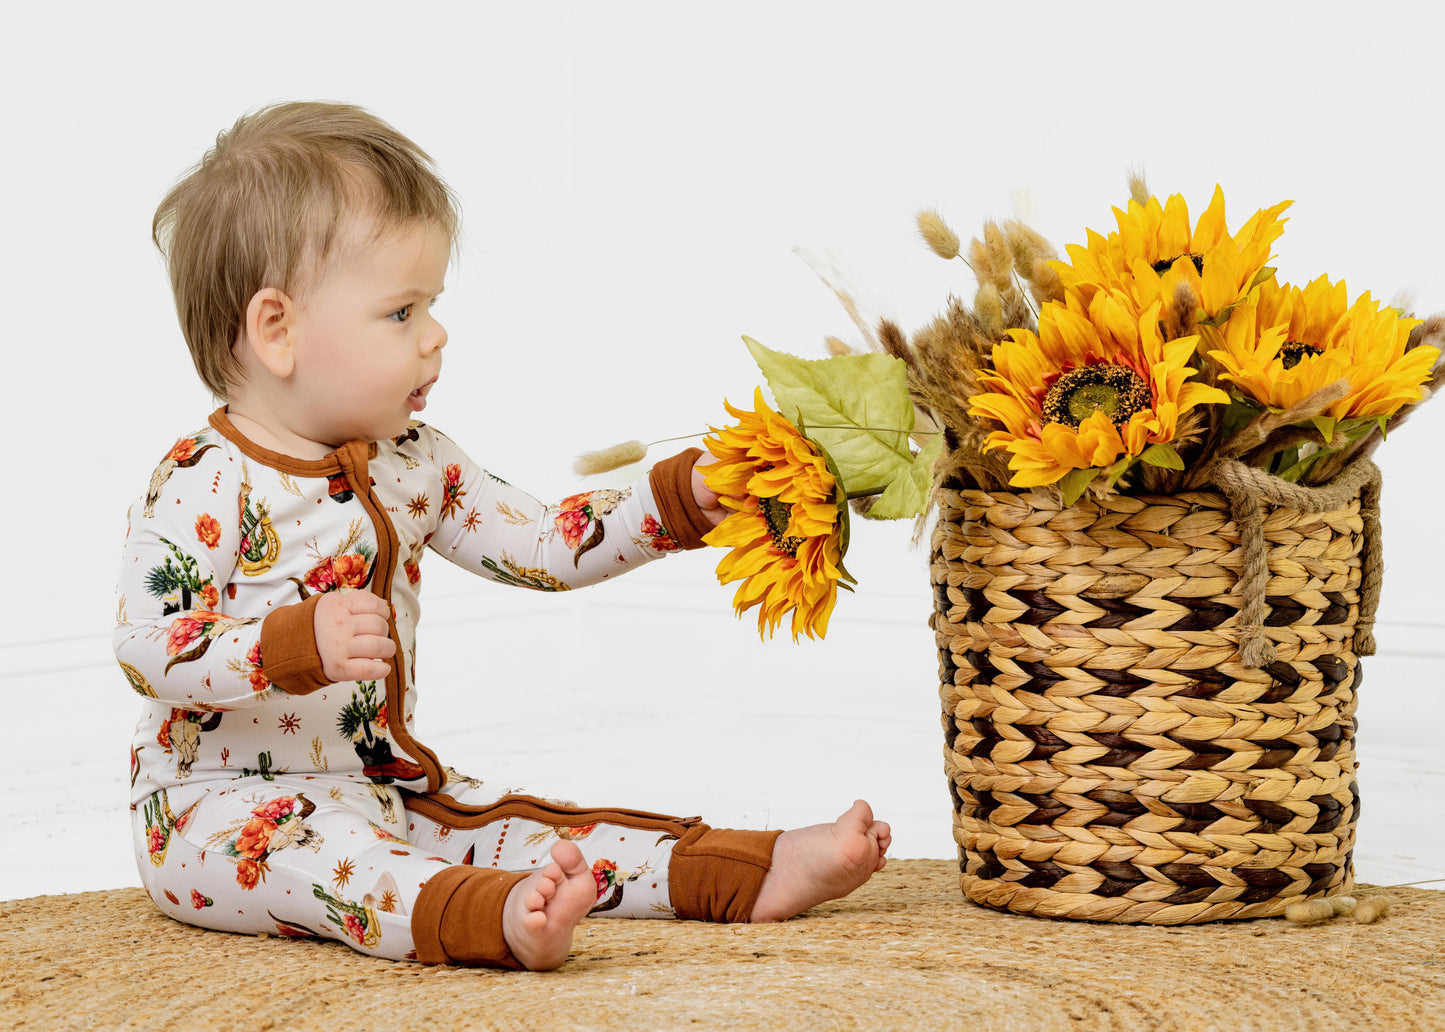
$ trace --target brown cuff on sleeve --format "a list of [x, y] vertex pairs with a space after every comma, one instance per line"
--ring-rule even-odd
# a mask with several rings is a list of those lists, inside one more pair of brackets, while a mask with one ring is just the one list
[[651, 489], [660, 511], [659, 516], [664, 527], [675, 541], [684, 549], [696, 549], [705, 546], [702, 537], [714, 527], [698, 507], [692, 491], [692, 471], [697, 458], [703, 453], [701, 448], [690, 448], [655, 465], [649, 475]]
[[774, 844], [783, 831], [756, 831], [715, 829], [699, 824], [688, 831], [674, 846], [669, 866], [668, 883], [671, 902], [677, 917], [696, 920], [741, 923], [748, 921], [771, 863]]
[[417, 960], [426, 964], [504, 967], [518, 970], [524, 967], [513, 955], [504, 938], [502, 924], [504, 906], [511, 889], [528, 875], [520, 872], [506, 872], [457, 864], [434, 875], [422, 886], [414, 905], [411, 927]]
[[315, 638], [314, 610], [322, 595], [316, 594], [301, 603], [286, 605], [276, 609], [265, 618], [262, 624], [260, 643], [262, 671], [270, 682], [292, 695], [306, 695], [332, 683], [325, 677]]

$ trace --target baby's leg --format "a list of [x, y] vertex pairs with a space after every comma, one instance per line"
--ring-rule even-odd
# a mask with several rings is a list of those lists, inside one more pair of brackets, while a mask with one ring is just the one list
[[579, 846], [598, 888], [592, 916], [669, 917], [734, 922], [782, 920], [818, 903], [848, 894], [883, 867], [890, 836], [888, 825], [874, 820], [868, 805], [860, 801], [834, 823], [784, 832], [739, 831], [710, 828], [695, 818], [682, 819], [628, 810], [584, 810], [516, 794], [471, 805], [463, 792], [459, 798], [445, 795], [407, 796], [409, 838], [455, 861], [503, 871], [535, 871], [548, 860], [548, 847], [559, 839]]
[[848, 895], [886, 865], [886, 850], [891, 841], [891, 831], [886, 823], [875, 820], [868, 803], [858, 799], [837, 821], [784, 832], [774, 844], [771, 868], [765, 877], [750, 916], [752, 923], [784, 920], [820, 903]]
[[597, 900], [594, 876], [572, 843], [554, 846], [551, 860], [530, 873], [513, 873], [455, 864], [402, 838], [404, 812], [391, 792], [348, 781], [282, 776], [265, 779], [258, 777], [194, 786], [177, 798], [178, 814], [163, 791], [136, 808], [136, 841], [143, 881], [160, 910], [185, 923], [234, 932], [334, 938], [362, 952], [387, 959], [553, 969], [567, 958], [573, 928]]

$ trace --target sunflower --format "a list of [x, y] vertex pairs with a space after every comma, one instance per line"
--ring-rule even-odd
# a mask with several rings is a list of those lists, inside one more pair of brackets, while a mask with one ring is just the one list
[[1401, 317], [1397, 310], [1374, 301], [1367, 291], [1350, 306], [1344, 281], [1332, 283], [1322, 275], [1303, 288], [1264, 283], [1256, 303], [1239, 307], [1219, 334], [1220, 349], [1208, 353], [1223, 369], [1222, 378], [1235, 384], [1260, 405], [1286, 410], [1319, 390], [1343, 379], [1349, 383], [1348, 393], [1324, 411], [1332, 419], [1388, 417], [1405, 404], [1422, 400], [1421, 386], [1430, 376], [1440, 350], [1429, 345], [1406, 350], [1409, 333], [1421, 320]]
[[1191, 290], [1203, 320], [1215, 320], [1249, 294], [1269, 258], [1271, 246], [1284, 229], [1280, 215], [1292, 202], [1287, 201], [1254, 213], [1239, 232], [1231, 236], [1225, 224], [1225, 199], [1217, 185], [1210, 204], [1191, 230], [1188, 209], [1182, 195], [1172, 195], [1163, 206], [1152, 195], [1144, 204], [1132, 199], [1126, 211], [1114, 208], [1118, 231], [1105, 237], [1089, 229], [1086, 246], [1066, 245], [1070, 262], [1051, 262], [1067, 292], [1078, 293], [1087, 304], [1100, 288], [1126, 292], [1141, 311], [1158, 301], [1164, 308], [1172, 303], [1182, 285]]
[[1186, 381], [1198, 371], [1188, 366], [1198, 337], [1188, 336], [1165, 342], [1159, 328], [1157, 301], [1139, 313], [1126, 295], [1101, 288], [1087, 305], [1077, 294], [1043, 308], [1037, 333], [1015, 328], [993, 351], [995, 371], [980, 373], [980, 380], [993, 391], [971, 398], [970, 414], [995, 420], [1006, 427], [990, 434], [984, 447], [1011, 452], [1012, 486], [1030, 487], [1056, 483], [1073, 470], [1101, 469], [1174, 440], [1181, 417], [1196, 405], [1229, 400], [1222, 390]]
[[734, 512], [703, 538], [708, 544], [731, 549], [720, 561], [716, 573], [721, 584], [741, 580], [732, 604], [739, 615], [758, 605], [759, 636], [772, 635], [786, 613], [792, 610], [791, 630], [795, 641], [800, 633], [822, 638], [835, 602], [839, 579], [849, 579], [841, 566], [844, 530], [838, 486], [820, 449], [801, 434], [794, 424], [767, 406], [759, 388], [754, 397], [755, 411], [738, 410], [724, 402], [729, 414], [740, 421], [736, 427], [713, 429], [705, 444], [717, 461], [701, 468], [708, 484]]

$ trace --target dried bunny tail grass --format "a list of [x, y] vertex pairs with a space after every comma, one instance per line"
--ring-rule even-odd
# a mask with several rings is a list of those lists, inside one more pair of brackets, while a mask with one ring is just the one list
[[998, 224], [990, 220], [984, 224], [984, 246], [989, 258], [989, 278], [1000, 291], [1004, 291], [1011, 285], [1014, 265], [1014, 256], [1006, 235]]
[[1004, 304], [1001, 292], [995, 284], [990, 282], [979, 285], [974, 302], [974, 316], [983, 332], [992, 340], [1002, 339], [1006, 329]]
[[1017, 219], [1008, 219], [1003, 225], [1003, 231], [1012, 255], [1014, 267], [1026, 278], [1030, 278], [1035, 265], [1042, 261], [1057, 259], [1057, 253], [1051, 244], [1039, 233], [1023, 222]]
[[1349, 916], [1355, 912], [1358, 902], [1355, 897], [1346, 895], [1327, 897], [1335, 915]]
[[1126, 174], [1126, 181], [1131, 198], [1141, 205], [1146, 204], [1151, 195], [1142, 169], [1129, 169]]
[[985, 240], [976, 239], [970, 240], [967, 262], [980, 286], [991, 285], [1000, 290], [1007, 289], [1012, 282], [1013, 258], [1001, 233], [993, 222], [985, 223]]
[[1383, 919], [1388, 915], [1390, 906], [1388, 899], [1384, 897], [1372, 897], [1359, 903], [1354, 910], [1353, 916], [1356, 923], [1368, 925], [1375, 923]]
[[1164, 310], [1160, 320], [1167, 341], [1190, 335], [1196, 332], [1196, 316], [1199, 300], [1193, 288], [1186, 282], [1181, 281], [1176, 287], [1174, 295]]
[[632, 440], [594, 451], [585, 452], [577, 457], [572, 466], [573, 472], [581, 476], [591, 476], [613, 471], [642, 461], [647, 456], [648, 446], [639, 440]]
[[930, 249], [941, 258], [952, 259], [960, 256], [960, 240], [935, 209], [924, 209], [917, 213], [916, 220], [919, 232]]
[[1285, 917], [1291, 923], [1306, 926], [1321, 924], [1330, 921], [1335, 917], [1336, 913], [1328, 899], [1316, 899], [1311, 901], [1291, 903], [1285, 910]]
[[[1021, 327], [1036, 331], [1037, 325], [1037, 313], [1028, 301], [1026, 295], [1015, 285], [1001, 295], [1004, 325], [1007, 328], [1017, 328]], [[1000, 332], [999, 339], [1006, 335]]]
[[827, 336], [825, 339], [825, 346], [828, 353], [831, 357], [840, 357], [859, 353], [850, 345], [841, 339], [835, 336]]
[[1445, 351], [1445, 313], [1437, 313], [1428, 317], [1412, 329], [1406, 344], [1406, 351], [1425, 345], [1433, 346]]
[[1050, 259], [1041, 259], [1032, 266], [1027, 277], [1034, 299], [1041, 305], [1052, 302], [1062, 302], [1065, 293], [1061, 278], [1056, 270], [1049, 263]]

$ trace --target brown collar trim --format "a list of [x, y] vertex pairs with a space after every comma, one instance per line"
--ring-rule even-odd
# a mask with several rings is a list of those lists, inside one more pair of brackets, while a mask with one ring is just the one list
[[[289, 475], [306, 476], [330, 476], [342, 471], [342, 464], [335, 451], [317, 460], [305, 460], [265, 448], [246, 437], [230, 420], [225, 406], [221, 406], [209, 416], [209, 424], [232, 443], [248, 457]], [[377, 451], [375, 443], [371, 441], [368, 445], [368, 457], [374, 457]]]

